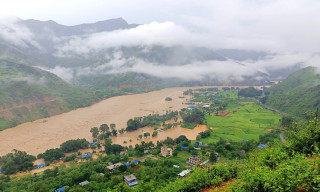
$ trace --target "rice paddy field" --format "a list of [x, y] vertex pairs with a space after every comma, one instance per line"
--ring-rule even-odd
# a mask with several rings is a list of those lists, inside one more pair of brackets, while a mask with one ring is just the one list
[[244, 139], [247, 140], [258, 140], [259, 136], [264, 134], [269, 131], [275, 128], [279, 127], [279, 122], [281, 118], [281, 115], [277, 113], [264, 108], [255, 102], [251, 101], [244, 101], [237, 104], [228, 105], [227, 110], [232, 112], [225, 116], [215, 116], [214, 114], [210, 115], [206, 115], [206, 119], [208, 127], [212, 128], [212, 134], [210, 137], [200, 140], [206, 143], [215, 142], [222, 138], [227, 140], [240, 141]]

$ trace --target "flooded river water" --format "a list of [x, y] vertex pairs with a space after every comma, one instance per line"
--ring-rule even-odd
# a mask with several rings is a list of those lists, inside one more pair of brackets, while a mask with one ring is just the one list
[[[61, 143], [71, 139], [84, 138], [90, 141], [92, 140], [90, 130], [93, 127], [98, 127], [104, 123], [115, 123], [118, 130], [126, 127], [127, 120], [134, 117], [144, 116], [155, 113], [163, 114], [168, 110], [180, 110], [188, 105], [184, 104], [188, 98], [181, 98], [185, 90], [190, 89], [187, 87], [179, 87], [175, 88], [169, 88], [142, 94], [119, 96], [103, 100], [88, 107], [82, 108], [58, 115], [22, 124], [16, 127], [5, 130], [0, 132], [0, 156], [4, 155], [10, 152], [14, 149], [25, 151], [30, 154], [35, 155], [43, 152], [47, 149], [59, 147]], [[198, 133], [205, 130], [205, 127], [198, 127], [192, 130], [176, 127], [163, 132], [159, 132], [159, 136], [148, 139], [142, 139], [145, 141], [153, 140], [151, 141], [163, 140], [168, 136], [172, 138], [176, 138], [180, 135], [185, 135], [190, 139], [194, 139]], [[113, 143], [124, 145], [134, 145], [138, 142], [137, 137], [145, 132], [153, 133], [153, 128], [144, 128], [133, 132], [123, 134], [113, 138]], [[173, 101], [165, 101], [165, 97], [171, 97]], [[127, 144], [122, 143], [127, 140]], [[128, 142], [131, 138], [132, 142]]]

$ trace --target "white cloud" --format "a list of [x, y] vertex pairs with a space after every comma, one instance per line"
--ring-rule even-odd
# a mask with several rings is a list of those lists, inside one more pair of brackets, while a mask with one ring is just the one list
[[[263, 60], [255, 61], [244, 61], [245, 67], [230, 60], [224, 62], [216, 61], [209, 61], [203, 62], [195, 61], [182, 66], [162, 66], [158, 63], [150, 63], [134, 58], [122, 58], [121, 54], [110, 56], [101, 54], [103, 58], [101, 62], [107, 61], [98, 67], [72, 68], [55, 68], [51, 71], [70, 81], [75, 76], [93, 74], [116, 73], [130, 71], [144, 73], [160, 77], [177, 77], [181, 79], [200, 79], [209, 76], [219, 76], [219, 78], [234, 78], [241, 79], [247, 75], [253, 75], [258, 72], [266, 73], [270, 70], [287, 68], [301, 62], [305, 65], [319, 66], [319, 56], [313, 53], [320, 51], [320, 0], [267, 0], [245, 1], [226, 0], [222, 1], [207, 1], [203, 0], [195, 1], [180, 0], [174, 1], [165, 0], [161, 1], [135, 0], [129, 2], [124, 0], [112, 1], [93, 0], [88, 3], [82, 0], [78, 1], [69, 0], [64, 8], [58, 11], [53, 1], [45, 0], [43, 2], [31, 1], [40, 5], [43, 9], [37, 13], [40, 18], [49, 18], [42, 12], [49, 11], [52, 15], [52, 19], [66, 17], [66, 13], [74, 9], [73, 23], [83, 23], [84, 15], [91, 21], [96, 21], [102, 11], [106, 13], [102, 19], [108, 19], [114, 16], [128, 18], [137, 23], [149, 22], [135, 28], [108, 32], [97, 33], [85, 36], [74, 36], [70, 38], [54, 37], [57, 50], [57, 55], [62, 57], [80, 55], [88, 59], [92, 52], [98, 52], [104, 49], [136, 46], [148, 52], [148, 48], [154, 45], [161, 45], [167, 47], [178, 45], [188, 47], [193, 46], [206, 47], [210, 49], [233, 48], [231, 49], [259, 50], [276, 53]], [[17, 45], [24, 46], [28, 43], [34, 43], [32, 34], [25, 28], [10, 21], [0, 32], [0, 36]], [[30, 12], [32, 3], [25, 8]], [[83, 11], [87, 5], [88, 11]], [[58, 0], [58, 4], [64, 3]]]
[[34, 34], [30, 32], [30, 30], [26, 27], [21, 24], [19, 24], [19, 19], [14, 17], [7, 17], [5, 18], [0, 18], [0, 39], [2, 39], [11, 44], [22, 47], [27, 48], [29, 43], [30, 44], [40, 49], [40, 45], [34, 40]]
[[251, 60], [247, 60], [239, 63], [232, 60], [220, 61], [215, 61], [211, 60], [202, 62], [200, 61], [195, 61], [185, 65], [161, 65], [158, 63], [153, 63], [132, 57], [127, 59], [123, 57], [121, 52], [119, 51], [109, 56], [110, 61], [98, 66], [68, 68], [58, 67], [48, 70], [54, 73], [66, 80], [71, 81], [74, 77], [78, 78], [82, 76], [103, 75], [130, 72], [140, 73], [165, 79], [174, 78], [186, 81], [196, 81], [210, 79], [218, 79], [225, 82], [234, 80], [237, 81], [241, 81], [248, 77], [253, 77], [258, 80], [263, 79], [259, 74], [263, 73], [268, 76], [270, 71], [275, 70], [285, 69], [298, 63], [302, 63], [303, 66], [311, 66], [320, 67], [320, 55], [300, 54], [291, 54], [291, 53], [272, 55], [260, 60], [255, 61]]
[[198, 34], [194, 34], [187, 30], [181, 26], [179, 26], [172, 22], [163, 22], [165, 23], [151, 22], [153, 23], [141, 25], [135, 28], [108, 32], [95, 33], [88, 36], [83, 37], [79, 36], [72, 37], [68, 42], [61, 46], [57, 47], [58, 51], [57, 55], [61, 56], [65, 56], [69, 53], [77, 53], [79, 54], [88, 53], [91, 51], [98, 51], [104, 49], [116, 47], [144, 46], [161, 45], [167, 47], [177, 45], [190, 46], [194, 46], [199, 44], [199, 42], [203, 42], [206, 40]]
[[59, 66], [55, 66], [54, 68], [45, 68], [41, 66], [39, 66], [37, 67], [43, 70], [47, 71], [54, 74], [58, 76], [64, 80], [68, 82], [71, 82], [74, 78], [75, 77], [74, 70], [72, 68], [68, 68]]

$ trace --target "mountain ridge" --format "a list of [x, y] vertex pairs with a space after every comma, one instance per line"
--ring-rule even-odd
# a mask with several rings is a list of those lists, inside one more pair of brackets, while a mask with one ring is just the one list
[[266, 104], [270, 105], [289, 114], [300, 118], [305, 116], [304, 112], [310, 111], [314, 111], [320, 107], [320, 75], [315, 67], [308, 67], [300, 70], [292, 74], [286, 79], [278, 84], [271, 87], [266, 90], [268, 94]]

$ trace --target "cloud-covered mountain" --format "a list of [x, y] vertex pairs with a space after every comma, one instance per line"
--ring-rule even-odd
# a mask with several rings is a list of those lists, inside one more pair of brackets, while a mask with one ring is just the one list
[[[308, 65], [319, 66], [320, 53], [293, 51], [282, 52], [265, 49], [247, 49], [251, 46], [241, 48], [222, 44], [212, 40], [212, 34], [192, 30], [172, 22], [154, 22], [147, 24], [129, 24], [121, 18], [103, 21], [95, 23], [72, 26], [65, 26], [52, 21], [23, 20], [15, 18], [0, 20], [0, 124], [4, 125], [0, 129], [12, 126], [23, 122], [56, 114], [89, 104], [100, 99], [129, 92], [133, 93], [147, 91], [172, 86], [221, 85], [231, 84], [235, 86], [243, 84], [247, 85], [260, 84], [268, 80], [281, 80], [296, 70]], [[21, 114], [21, 121], [16, 121], [17, 117], [12, 110], [17, 111]]]
[[88, 24], [84, 24], [73, 26], [65, 26], [52, 21], [46, 21], [11, 19], [0, 20], [0, 57], [29, 64], [51, 72], [74, 84], [86, 84], [91, 82], [91, 86], [96, 86], [94, 79], [99, 79], [99, 83], [108, 86], [109, 77], [117, 78], [117, 76], [128, 73], [142, 74], [146, 77], [155, 78], [158, 82], [163, 81], [179, 82], [179, 86], [185, 82], [197, 82], [201, 84], [213, 84], [250, 82], [255, 83], [266, 80], [277, 80], [282, 79], [292, 72], [306, 65], [311, 65], [319, 61], [319, 55], [311, 53], [274, 52], [262, 50], [251, 50], [235, 48], [219, 48], [211, 42], [210, 34], [193, 31], [172, 22], [155, 22], [140, 25], [134, 24], [129, 24], [124, 20], [119, 18]]

